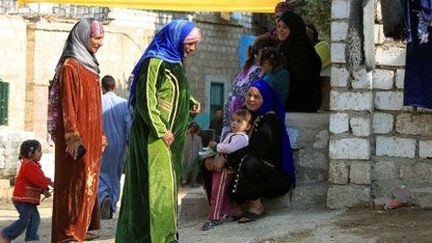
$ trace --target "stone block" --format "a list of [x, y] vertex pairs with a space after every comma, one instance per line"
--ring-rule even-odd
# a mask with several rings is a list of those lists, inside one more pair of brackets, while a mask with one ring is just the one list
[[375, 18], [376, 16], [376, 21], [381, 22], [382, 22], [382, 17], [381, 4], [379, 0], [377, 3], [376, 1], [376, 13]]
[[432, 209], [432, 187], [427, 187], [423, 188], [413, 189], [411, 191], [413, 198], [414, 203], [420, 207], [421, 208], [428, 209]]
[[329, 182], [333, 184], [346, 184], [348, 183], [348, 179], [349, 169], [345, 162], [336, 161], [332, 161], [330, 164], [329, 171]]
[[393, 198], [392, 194], [395, 189], [402, 187], [400, 186], [406, 185], [406, 182], [398, 178], [394, 179], [381, 180], [380, 178], [373, 178], [372, 183], [373, 187], [372, 185], [373, 195], [376, 197], [384, 197]]
[[313, 148], [319, 149], [322, 148], [328, 148], [329, 137], [329, 133], [328, 130], [322, 130], [317, 133], [315, 142], [313, 144]]
[[328, 175], [328, 167], [327, 150], [310, 148], [305, 149], [301, 149], [295, 152], [295, 164], [297, 172], [297, 183], [300, 185], [314, 183], [318, 182], [327, 181]]
[[396, 74], [396, 88], [401, 89], [405, 88], [404, 87], [404, 81], [405, 73], [405, 69], [397, 69]]
[[334, 113], [330, 115], [330, 132], [335, 134], [339, 133], [343, 133], [349, 131], [349, 117], [348, 113]]
[[401, 157], [406, 158], [415, 158], [416, 143], [417, 142], [413, 139], [394, 137], [388, 137], [378, 136], [376, 140], [376, 155], [379, 156]]
[[402, 134], [411, 135], [432, 136], [432, 114], [423, 114], [407, 113], [403, 113], [396, 116], [396, 132]]
[[381, 134], [385, 134], [390, 133], [393, 129], [394, 119], [392, 114], [387, 113], [375, 112], [373, 115], [373, 129], [374, 133]]
[[180, 216], [180, 220], [185, 221], [187, 221], [197, 219], [202, 219], [206, 217], [208, 213], [208, 204], [206, 195], [202, 192], [192, 192], [194, 193], [189, 193], [183, 197], [179, 211]]
[[349, 6], [350, 1], [342, 0], [334, 0], [333, 2], [332, 0], [331, 13], [331, 18], [334, 19], [347, 19], [349, 15]]
[[379, 24], [375, 24], [375, 30], [374, 28], [375, 33], [374, 40], [375, 44], [383, 44], [385, 40], [385, 36], [383, 32], [383, 25]]
[[342, 139], [330, 139], [329, 156], [332, 159], [355, 159], [366, 160], [370, 158], [370, 144], [369, 140], [360, 138], [346, 138]]
[[327, 130], [329, 126], [329, 113], [287, 113], [285, 123], [289, 128], [291, 130], [289, 135], [295, 136], [296, 140], [294, 141], [297, 149], [302, 148], [312, 147], [320, 139], [318, 136], [323, 130]]
[[428, 159], [432, 158], [432, 140], [427, 140], [429, 141], [419, 141], [419, 157], [422, 158], [428, 158]]
[[348, 24], [347, 22], [343, 21], [333, 21], [331, 24], [331, 40], [334, 41], [345, 41], [347, 36]]
[[345, 63], [345, 44], [343, 43], [333, 43], [335, 42], [331, 43], [331, 62], [334, 63]]
[[376, 50], [376, 64], [379, 65], [392, 66], [396, 66], [400, 67], [405, 66], [405, 61], [406, 49], [404, 48], [393, 46], [388, 47], [386, 46], [378, 46]]
[[344, 68], [332, 67], [331, 70], [331, 80], [330, 80], [332, 88], [333, 87], [347, 87], [348, 83], [349, 76], [348, 71]]
[[399, 177], [397, 169], [395, 163], [392, 161], [379, 161], [375, 163], [373, 177], [374, 180], [381, 180], [379, 181], [392, 180], [396, 179]]
[[350, 181], [352, 184], [369, 185], [371, 184], [371, 167], [369, 162], [353, 162], [350, 167]]
[[330, 91], [330, 109], [340, 111], [352, 110], [357, 111], [370, 111], [372, 108], [372, 92], [346, 92]]
[[412, 204], [413, 200], [411, 191], [406, 187], [401, 187], [397, 188], [392, 192], [393, 198], [397, 199], [403, 203], [403, 204], [408, 205]]
[[401, 166], [400, 171], [400, 178], [404, 181], [413, 184], [417, 184], [432, 183], [432, 164], [426, 163], [417, 163], [412, 166]]
[[391, 70], [375, 69], [373, 75], [373, 85], [374, 89], [387, 89], [385, 90], [391, 89], [393, 88], [394, 78], [394, 71]]
[[372, 87], [372, 72], [366, 72], [366, 70], [365, 69], [361, 69], [361, 70], [353, 72], [353, 79], [351, 80], [351, 84], [352, 88], [357, 89], [371, 89]]
[[338, 209], [356, 207], [367, 207], [371, 203], [370, 189], [368, 186], [350, 185], [332, 185], [329, 189], [327, 195], [327, 207], [331, 209]]
[[[293, 192], [293, 208], [298, 209], [324, 208], [326, 204], [328, 187], [328, 183], [321, 183], [317, 184], [297, 186]], [[285, 198], [285, 202], [288, 196], [283, 196], [281, 199]]]
[[384, 110], [401, 110], [403, 107], [403, 92], [395, 91], [397, 92], [391, 91], [380, 91], [375, 93], [375, 106], [377, 109]]
[[361, 137], [366, 137], [370, 135], [371, 131], [371, 122], [369, 116], [358, 116], [354, 117], [351, 117], [350, 122], [350, 124], [351, 130], [354, 136]]

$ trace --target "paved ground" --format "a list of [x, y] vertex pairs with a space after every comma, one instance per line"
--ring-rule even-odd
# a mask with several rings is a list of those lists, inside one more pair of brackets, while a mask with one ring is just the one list
[[[410, 207], [392, 211], [378, 211], [370, 209], [339, 210], [339, 211], [320, 210], [300, 211], [288, 209], [279, 209], [269, 211], [264, 218], [252, 223], [242, 224], [231, 222], [221, 225], [212, 230], [204, 232], [199, 230], [205, 218], [192, 220], [187, 222], [180, 220], [179, 225], [179, 230], [181, 242], [188, 243], [200, 242], [215, 243], [225, 242], [230, 243], [241, 243], [306, 242], [316, 243], [327, 242], [355, 242], [362, 243], [377, 242], [381, 243], [388, 242], [432, 242], [431, 210], [423, 210]], [[45, 201], [40, 208], [42, 220], [40, 228], [41, 242], [49, 242], [51, 217], [51, 201]], [[92, 242], [104, 243], [114, 242], [117, 215], [111, 220], [102, 220], [101, 238]], [[0, 208], [0, 227], [2, 228], [15, 220], [18, 216], [11, 203], [1, 203]], [[182, 198], [189, 191], [183, 189], [180, 194]], [[22, 236], [15, 242], [23, 242]]]

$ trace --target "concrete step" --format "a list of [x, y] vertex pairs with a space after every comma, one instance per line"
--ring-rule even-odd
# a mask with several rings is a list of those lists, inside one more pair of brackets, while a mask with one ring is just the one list
[[[317, 183], [315, 184], [303, 185], [297, 186], [292, 195], [292, 202], [290, 193], [280, 197], [272, 199], [264, 199], [266, 210], [270, 211], [283, 208], [293, 208], [298, 210], [325, 209], [328, 186], [328, 183]], [[197, 219], [205, 219], [207, 216], [209, 207], [206, 194], [202, 188], [196, 188], [188, 190], [186, 189], [180, 199], [181, 201], [179, 210], [180, 220], [183, 221], [189, 221]]]
[[[284, 208], [289, 207], [300, 210], [319, 209], [324, 209], [326, 204], [328, 185], [328, 183], [314, 183], [316, 184], [300, 185], [296, 187], [291, 195], [289, 193], [282, 196], [278, 198], [265, 200], [266, 208], [270, 209]], [[292, 195], [292, 202], [290, 197], [291, 197]]]
[[[266, 200], [265, 203], [267, 210], [282, 208], [309, 209], [314, 208], [325, 208], [327, 199], [328, 183], [328, 148], [329, 134], [328, 130], [329, 126], [329, 113], [287, 113], [286, 120], [291, 143], [294, 150], [295, 160], [295, 164], [297, 172], [297, 187], [293, 192], [291, 201], [291, 195], [285, 195], [276, 199]], [[205, 218], [207, 214], [208, 204], [206, 196], [202, 189], [186, 193], [182, 200], [180, 208], [180, 218], [187, 220], [200, 217]]]
[[198, 188], [181, 188], [179, 194], [179, 202], [180, 200], [179, 209], [179, 217], [181, 221], [190, 221], [196, 219], [204, 219], [207, 217], [209, 204], [208, 205], [207, 197], [203, 188], [202, 187]]

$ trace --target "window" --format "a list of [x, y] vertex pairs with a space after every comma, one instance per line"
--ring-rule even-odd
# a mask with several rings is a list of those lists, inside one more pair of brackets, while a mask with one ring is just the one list
[[211, 83], [210, 92], [210, 120], [213, 120], [215, 110], [219, 108], [223, 108], [224, 102], [224, 84], [222, 83], [213, 82]]
[[6, 125], [8, 121], [8, 102], [9, 84], [5, 82], [4, 82], [0, 79], [0, 125]]

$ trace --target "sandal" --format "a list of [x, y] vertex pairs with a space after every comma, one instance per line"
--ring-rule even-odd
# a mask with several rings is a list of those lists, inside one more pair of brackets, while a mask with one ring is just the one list
[[211, 229], [219, 225], [223, 224], [223, 221], [221, 220], [207, 220], [203, 225], [201, 228], [202, 231], [206, 231]]
[[238, 220], [238, 223], [246, 223], [255, 221], [260, 218], [264, 216], [265, 214], [265, 212], [264, 212], [260, 214], [257, 214], [249, 211], [247, 212], [246, 212], [244, 216]]
[[87, 233], [84, 240], [87, 241], [91, 241], [95, 239], [99, 238], [99, 235], [95, 233], [93, 233], [87, 232]]

